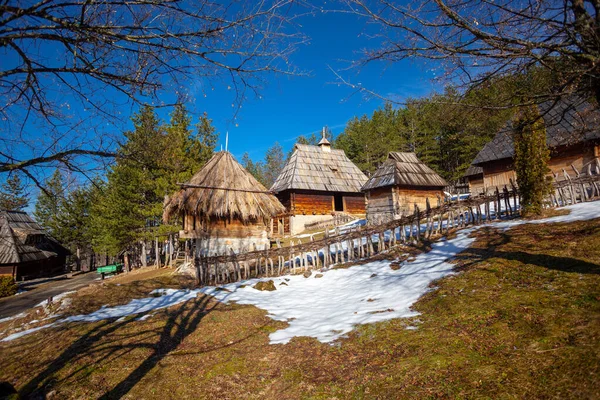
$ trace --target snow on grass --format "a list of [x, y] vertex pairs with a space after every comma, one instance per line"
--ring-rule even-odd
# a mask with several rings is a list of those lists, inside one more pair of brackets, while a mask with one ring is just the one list
[[[212, 287], [202, 288], [203, 292], [211, 295], [224, 302], [234, 301], [241, 304], [251, 304], [267, 311], [268, 316], [276, 320], [288, 321], [289, 326], [270, 335], [271, 343], [286, 343], [295, 336], [312, 336], [323, 342], [334, 341], [353, 329], [354, 325], [417, 315], [410, 307], [428, 290], [429, 283], [452, 273], [453, 265], [447, 262], [469, 246], [476, 240], [468, 236], [482, 226], [488, 226], [507, 229], [520, 224], [531, 223], [572, 222], [600, 217], [600, 202], [590, 202], [565, 207], [571, 214], [533, 221], [513, 220], [478, 226], [458, 231], [455, 238], [434, 243], [430, 252], [419, 254], [413, 262], [404, 263], [399, 270], [392, 271], [389, 261], [379, 261], [344, 269], [324, 271], [322, 278], [305, 278], [300, 275], [273, 278], [277, 291], [258, 291], [250, 287], [256, 280], [225, 285], [231, 293]], [[248, 285], [242, 289], [239, 285]]]
[[189, 290], [162, 289], [151, 292], [157, 296], [133, 300], [127, 304], [113, 307], [109, 307], [103, 306], [98, 310], [90, 314], [73, 316], [61, 319], [49, 324], [15, 333], [4, 338], [0, 341], [5, 342], [10, 341], [34, 332], [47, 328], [70, 322], [95, 322], [107, 319], [117, 319], [136, 314], [141, 314], [179, 304], [187, 301], [196, 297], [199, 290]]
[[[193, 299], [199, 293], [208, 294], [223, 302], [234, 302], [253, 305], [267, 311], [270, 318], [289, 322], [287, 327], [270, 334], [270, 343], [287, 343], [295, 336], [311, 336], [322, 342], [332, 342], [351, 331], [355, 325], [419, 315], [411, 307], [429, 288], [431, 282], [453, 273], [453, 265], [447, 262], [469, 246], [476, 240], [468, 235], [483, 226], [507, 229], [520, 224], [567, 222], [600, 218], [600, 201], [567, 206], [563, 208], [570, 210], [571, 214], [530, 221], [517, 219], [472, 227], [458, 231], [455, 238], [434, 243], [430, 252], [420, 254], [411, 262], [405, 262], [399, 270], [391, 270], [389, 261], [378, 261], [343, 269], [329, 270], [322, 273], [322, 277], [316, 278], [314, 273], [308, 278], [298, 275], [261, 279], [266, 280], [272, 279], [277, 287], [276, 291], [259, 291], [251, 288], [259, 279], [248, 280], [219, 287], [206, 287], [195, 290], [160, 289], [152, 292], [153, 297], [132, 300], [129, 304], [112, 307], [104, 307], [91, 314], [68, 317], [50, 324], [15, 333], [1, 340], [6, 342], [43, 329], [70, 322], [94, 322], [106, 319], [116, 319], [140, 313], [139, 321], [147, 318], [142, 314], [155, 310], [172, 306]], [[407, 329], [416, 329], [410, 325]]]
[[24, 312], [23, 312], [16, 315], [7, 317], [0, 319], [0, 323], [8, 322], [8, 321], [24, 317], [28, 314]]
[[[322, 278], [305, 278], [301, 275], [272, 278], [278, 290], [269, 292], [256, 290], [248, 286], [239, 289], [240, 283], [224, 285], [231, 293], [211, 286], [200, 290], [224, 302], [234, 301], [240, 304], [251, 304], [268, 312], [268, 316], [276, 320], [288, 321], [289, 326], [270, 335], [271, 344], [288, 343], [294, 336], [312, 336], [323, 342], [332, 342], [354, 329], [355, 325], [376, 322], [396, 318], [411, 317], [419, 314], [410, 308], [428, 289], [429, 283], [452, 273], [453, 266], [446, 261], [469, 246], [475, 240], [468, 237], [472, 229], [464, 229], [452, 240], [434, 243], [431, 251], [420, 255], [412, 262], [403, 264], [402, 268], [395, 271], [390, 268], [390, 261], [378, 261], [345, 269], [337, 269], [324, 272]], [[251, 285], [259, 280], [250, 280], [241, 284]], [[280, 284], [284, 281], [288, 286]]]
[[61, 293], [55, 296], [50, 297], [52, 300], [51, 304], [50, 302], [49, 304], [48, 299], [43, 301], [39, 303], [35, 306], [34, 307], [46, 307], [55, 302], [58, 302], [62, 300], [66, 297], [74, 293], [76, 293], [76, 291], [69, 291]]

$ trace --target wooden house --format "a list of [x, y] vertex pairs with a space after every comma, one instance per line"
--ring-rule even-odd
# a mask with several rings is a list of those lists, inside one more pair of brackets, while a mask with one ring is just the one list
[[10, 275], [17, 281], [63, 273], [66, 269], [66, 258], [71, 252], [46, 233], [41, 226], [34, 221], [27, 213], [19, 211], [0, 211], [0, 275]]
[[413, 213], [415, 203], [421, 211], [426, 209], [427, 198], [432, 208], [438, 205], [438, 197], [443, 199], [444, 195], [443, 190], [447, 184], [445, 180], [429, 167], [420, 161], [414, 153], [391, 152], [386, 160], [374, 173], [362, 188], [367, 194], [367, 223], [372, 224], [380, 224]]
[[277, 218], [277, 234], [282, 235], [294, 235], [305, 230], [305, 225], [321, 221], [332, 220], [336, 212], [358, 215], [365, 215], [365, 197], [361, 190], [362, 185], [368, 180], [365, 174], [348, 158], [342, 149], [332, 149], [329, 141], [324, 136], [317, 146], [296, 144], [292, 155], [273, 185], [271, 189], [288, 211]]
[[188, 182], [181, 185], [182, 189], [172, 197], [165, 200], [163, 218], [165, 222], [176, 216], [180, 217], [183, 224], [179, 238], [196, 240], [197, 249], [205, 255], [217, 255], [230, 254], [231, 250], [237, 253], [268, 248], [270, 244], [270, 234], [272, 230], [272, 218], [286, 211], [282, 204], [226, 151], [216, 153], [199, 172], [194, 175]]
[[463, 178], [467, 180], [468, 185], [469, 189], [469, 193], [472, 195], [477, 195], [481, 194], [485, 192], [484, 187], [483, 168], [475, 165], [470, 165], [463, 176]]
[[[551, 155], [549, 166], [551, 172], [563, 175], [563, 169], [573, 175], [572, 165], [581, 173], [587, 173], [589, 168], [595, 168], [595, 161], [600, 155], [600, 111], [587, 102], [571, 98], [569, 101], [562, 101], [552, 107], [552, 101], [538, 106], [546, 127], [547, 142]], [[482, 168], [484, 191], [489, 192], [494, 192], [496, 187], [501, 188], [505, 185], [510, 188], [510, 181], [516, 184], [516, 174], [513, 167], [514, 145], [512, 137], [513, 127], [511, 120], [504, 128], [499, 131], [493, 139], [485, 145], [472, 162], [473, 165]]]

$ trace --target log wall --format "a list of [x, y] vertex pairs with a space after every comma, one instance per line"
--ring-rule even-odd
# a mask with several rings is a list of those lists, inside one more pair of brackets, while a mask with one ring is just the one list
[[5, 275], [12, 276], [14, 280], [15, 278], [16, 280], [16, 276], [17, 270], [16, 272], [17, 267], [13, 265], [3, 265], [5, 266], [0, 266], [0, 276]]
[[303, 192], [297, 192], [291, 194], [291, 210], [293, 214], [318, 215], [323, 215], [332, 213], [334, 210], [333, 195], [329, 194], [324, 194], [316, 192], [311, 192], [307, 193]]
[[439, 188], [407, 188], [399, 187], [394, 189], [396, 194], [397, 208], [397, 213], [401, 215], [408, 215], [413, 211], [415, 203], [421, 210], [426, 209], [427, 199], [429, 199], [429, 203], [431, 207], [437, 206], [438, 198], [444, 198], [443, 190]]
[[468, 177], [469, 191], [472, 195], [478, 195], [484, 193], [484, 180], [483, 175], [477, 175], [475, 176]]
[[563, 169], [570, 171], [574, 167], [579, 171], [583, 170], [584, 165], [590, 162], [594, 159], [594, 148], [589, 146], [575, 146], [568, 148], [562, 148], [554, 149], [548, 165], [552, 173], [561, 174]]
[[223, 237], [238, 238], [259, 237], [257, 238], [267, 237], [270, 229], [270, 223], [266, 224], [262, 221], [257, 221], [250, 223], [243, 223], [242, 221], [234, 219], [230, 221], [222, 220], [213, 220], [208, 223], [206, 229], [198, 229], [194, 230], [190, 229], [186, 229], [180, 232], [180, 237], [190, 239], [210, 237]]
[[496, 187], [501, 187], [505, 186], [510, 187], [510, 181], [516, 182], [516, 174], [513, 168], [512, 161], [513, 160], [507, 159], [484, 164], [482, 165], [484, 173], [484, 185], [488, 193]]
[[359, 194], [348, 194], [343, 196], [344, 202], [344, 212], [351, 214], [365, 214], [366, 210], [366, 204], [365, 195], [361, 193]]
[[[553, 149], [551, 155], [548, 165], [551, 172], [551, 177], [554, 174], [563, 175], [563, 169], [571, 173], [573, 168], [577, 169], [581, 173], [585, 173], [585, 166], [593, 162], [597, 158], [596, 154], [600, 152], [600, 146], [584, 143], [579, 145], [568, 147], [561, 147]], [[490, 162], [482, 165], [484, 172], [484, 186], [489, 193], [496, 187], [510, 186], [510, 179], [516, 184], [516, 173], [513, 166], [512, 159], [506, 159]]]
[[371, 225], [387, 222], [392, 220], [396, 214], [395, 207], [397, 197], [391, 187], [386, 187], [382, 188], [378, 188], [368, 191], [367, 198], [368, 196], [367, 211], [367, 223]]

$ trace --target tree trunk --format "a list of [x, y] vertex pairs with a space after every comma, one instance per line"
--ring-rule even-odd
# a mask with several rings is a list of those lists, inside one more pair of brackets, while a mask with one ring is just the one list
[[76, 271], [80, 271], [81, 269], [81, 264], [80, 249], [81, 248], [77, 247], [76, 254]]
[[143, 240], [141, 242], [141, 263], [142, 267], [147, 267], [147, 257], [146, 242], [147, 241]]
[[160, 268], [161, 264], [160, 257], [160, 253], [158, 239], [159, 241], [158, 237], [156, 237], [155, 242], [155, 266], [158, 268]]

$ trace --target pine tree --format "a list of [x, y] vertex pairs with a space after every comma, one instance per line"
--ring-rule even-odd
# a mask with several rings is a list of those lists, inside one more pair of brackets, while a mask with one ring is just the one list
[[65, 201], [60, 204], [60, 211], [57, 218], [57, 236], [63, 244], [69, 248], [75, 257], [75, 261], [79, 270], [81, 260], [77, 256], [81, 257], [91, 254], [91, 241], [90, 230], [91, 226], [90, 213], [92, 197], [91, 192], [94, 188], [86, 186], [82, 186], [70, 192], [67, 196]]
[[106, 184], [100, 186], [101, 192], [92, 203], [90, 220], [94, 234], [93, 246], [97, 251], [105, 251], [112, 255], [139, 243], [140, 240], [150, 240], [173, 233], [179, 229], [178, 220], [169, 225], [161, 223], [163, 201], [166, 195], [170, 195], [179, 188], [177, 184], [186, 181], [203, 166], [212, 155], [217, 139], [217, 135], [210, 119], [204, 114], [193, 131], [189, 114], [183, 105], [177, 105], [171, 114], [169, 124], [163, 124], [151, 106], [144, 106], [132, 118], [134, 129], [125, 133], [126, 141], [118, 151], [122, 155], [108, 173]]
[[514, 146], [515, 152], [514, 163], [521, 199], [521, 208], [523, 216], [542, 214], [544, 198], [550, 193], [551, 187], [547, 175], [550, 171], [548, 165], [550, 154], [546, 141], [546, 131], [544, 122], [536, 106], [525, 106], [519, 111], [514, 124]]
[[248, 153], [246, 151], [242, 157], [241, 162], [242, 166], [255, 178], [261, 183], [265, 186], [264, 175], [264, 170], [263, 166], [261, 162], [253, 162]]
[[37, 222], [53, 236], [60, 240], [60, 218], [61, 206], [65, 199], [65, 185], [60, 171], [56, 169], [52, 176], [45, 181], [44, 190], [39, 193], [35, 207], [35, 210], [33, 214]]
[[15, 211], [20, 211], [24, 209], [28, 206], [28, 198], [23, 185], [18, 175], [17, 174], [13, 174], [7, 178], [7, 179], [0, 189], [0, 209]]
[[267, 188], [271, 187], [285, 166], [286, 158], [285, 158], [282, 146], [276, 141], [275, 144], [267, 150], [265, 157], [263, 179], [264, 179], [264, 183]]
[[203, 166], [213, 155], [219, 136], [211, 120], [205, 112], [200, 118], [199, 122], [196, 125], [196, 134], [190, 138], [188, 150], [189, 155], [195, 160], [197, 161], [199, 167]]

